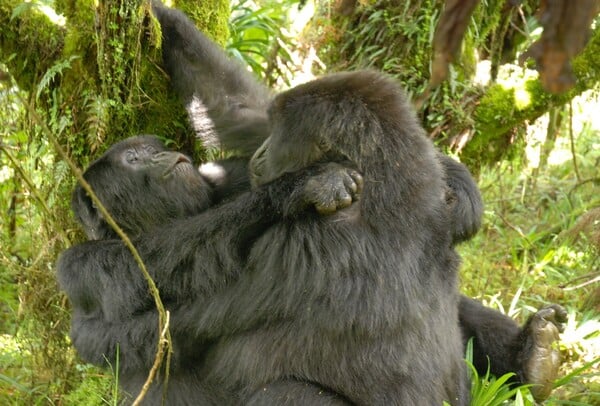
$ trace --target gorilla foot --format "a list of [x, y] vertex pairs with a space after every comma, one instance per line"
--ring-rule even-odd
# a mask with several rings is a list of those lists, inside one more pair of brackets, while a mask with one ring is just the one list
[[559, 338], [559, 333], [564, 330], [563, 324], [567, 318], [566, 310], [561, 305], [553, 304], [541, 309], [530, 318], [523, 329], [523, 348], [522, 353], [524, 381], [533, 385], [530, 389], [535, 401], [540, 402], [548, 398], [552, 390], [553, 382], [556, 378], [561, 361], [559, 352], [555, 345]]

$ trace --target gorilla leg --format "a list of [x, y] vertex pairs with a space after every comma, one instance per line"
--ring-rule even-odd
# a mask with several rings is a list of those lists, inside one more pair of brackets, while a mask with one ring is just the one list
[[558, 334], [563, 328], [562, 324], [566, 321], [566, 310], [558, 305], [550, 305], [543, 308], [530, 317], [523, 327], [519, 327], [513, 320], [497, 311], [485, 307], [480, 303], [472, 299], [462, 296], [459, 305], [459, 315], [461, 328], [465, 345], [469, 339], [473, 337], [473, 363], [478, 372], [490, 370], [493, 375], [500, 376], [511, 372], [516, 374], [512, 381], [521, 384], [527, 383], [533, 385], [531, 391], [536, 401], [542, 401], [548, 397], [552, 389], [552, 385], [557, 376], [560, 361], [558, 352], [553, 345], [558, 339]]

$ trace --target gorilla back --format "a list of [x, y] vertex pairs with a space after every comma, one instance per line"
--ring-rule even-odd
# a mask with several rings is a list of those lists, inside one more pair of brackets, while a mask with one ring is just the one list
[[[276, 96], [269, 110], [272, 133], [250, 162], [254, 183], [260, 185], [286, 173], [318, 161], [351, 161], [365, 177], [364, 191], [358, 203], [329, 217], [305, 216], [274, 225], [254, 243], [248, 258], [249, 269], [216, 305], [204, 308], [197, 324], [246, 333], [219, 340], [211, 353], [207, 378], [234, 388], [244, 388], [246, 396], [268, 391], [268, 384], [284, 378], [315, 383], [342, 396], [353, 404], [376, 405], [441, 405], [444, 400], [456, 405], [468, 404], [468, 388], [458, 327], [456, 278], [458, 258], [451, 246], [442, 169], [433, 146], [418, 123], [402, 92], [391, 79], [373, 72], [338, 73], [300, 86]], [[274, 315], [265, 323], [264, 314]]]

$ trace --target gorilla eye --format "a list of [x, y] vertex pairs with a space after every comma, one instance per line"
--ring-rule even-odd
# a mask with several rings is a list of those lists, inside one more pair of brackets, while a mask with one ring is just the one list
[[153, 146], [148, 145], [144, 147], [144, 152], [148, 154], [149, 155], [155, 155], [159, 152], [158, 149]]
[[133, 163], [137, 162], [138, 158], [137, 154], [135, 151], [129, 150], [131, 151], [127, 151], [126, 156], [126, 161], [129, 163]]

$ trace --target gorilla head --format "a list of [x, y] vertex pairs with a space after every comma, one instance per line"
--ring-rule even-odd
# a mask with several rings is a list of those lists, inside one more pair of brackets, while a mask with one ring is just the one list
[[[172, 219], [193, 215], [206, 209], [211, 204], [210, 189], [189, 158], [178, 152], [169, 151], [159, 139], [153, 136], [144, 135], [126, 139], [114, 145], [109, 149], [86, 170], [84, 177], [120, 227], [131, 236], [136, 236], [160, 224], [164, 224]], [[72, 206], [78, 221], [82, 224], [89, 239], [95, 240], [111, 238], [116, 234], [106, 222], [98, 209], [82, 187], [78, 185], [73, 193]]]
[[[442, 166], [446, 165], [439, 157], [418, 121], [404, 94], [392, 79], [372, 71], [340, 73], [309, 82], [282, 93], [275, 97], [269, 109], [271, 135], [255, 153], [250, 164], [252, 181], [256, 185], [264, 184], [287, 172], [292, 172], [316, 162], [342, 162], [346, 165], [355, 165], [366, 181], [361, 204], [361, 210], [376, 211], [385, 207], [385, 211], [403, 218], [402, 222], [415, 220], [413, 226], [422, 228], [423, 221], [430, 226], [436, 227], [435, 223], [441, 221], [438, 214], [449, 211], [442, 201], [445, 197], [447, 188]], [[447, 230], [451, 229], [449, 224], [439, 225]]]

